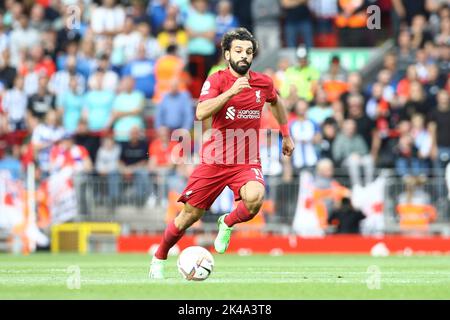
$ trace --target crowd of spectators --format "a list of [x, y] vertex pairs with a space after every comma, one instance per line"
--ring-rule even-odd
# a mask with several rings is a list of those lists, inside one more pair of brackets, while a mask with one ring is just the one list
[[[167, 156], [174, 146], [169, 138], [171, 130], [182, 128], [189, 130], [193, 128], [195, 100], [207, 75], [220, 64], [220, 38], [226, 31], [237, 26], [244, 26], [255, 33], [262, 51], [288, 47], [296, 48], [297, 63], [293, 65], [286, 59], [281, 59], [276, 67], [265, 71], [272, 77], [289, 113], [289, 125], [296, 147], [292, 160], [268, 158], [262, 153], [265, 174], [289, 181], [303, 169], [313, 169], [320, 159], [326, 158], [348, 171], [352, 185], [363, 185], [373, 180], [377, 168], [391, 167], [400, 176], [433, 174], [431, 169], [443, 169], [450, 159], [450, 108], [449, 104], [450, 10], [446, 1], [433, 0], [421, 1], [343, 1], [273, 0], [231, 1], [179, 0], [127, 1], [53, 0], [23, 1], [5, 0], [0, 10], [0, 167], [18, 167], [11, 162], [36, 161], [41, 179], [51, 174], [53, 149], [70, 139], [67, 149], [79, 148], [67, 155], [83, 163], [80, 170], [108, 177], [109, 196], [118, 198], [117, 180], [134, 179], [138, 191], [151, 194], [154, 184], [145, 179], [150, 173], [157, 179], [162, 176], [177, 180], [179, 169]], [[374, 82], [364, 85], [360, 72], [345, 70], [337, 55], [329, 63], [329, 70], [323, 74], [310, 64], [310, 49], [325, 42], [332, 46], [365, 46], [374, 44], [368, 29], [361, 27], [362, 14], [370, 4], [378, 4], [384, 12], [390, 13], [395, 49], [386, 55]], [[263, 127], [277, 129], [269, 108], [263, 111]], [[262, 150], [272, 150], [277, 141], [266, 139]]]
[[[400, 177], [442, 175], [450, 159], [449, 103], [450, 85], [449, 69], [450, 65], [450, 35], [447, 24], [450, 20], [449, 3], [436, 1], [422, 1], [422, 12], [417, 2], [393, 1], [402, 8], [407, 16], [414, 10], [412, 16], [399, 22], [394, 49], [383, 57], [382, 65], [375, 75], [375, 80], [364, 84], [361, 72], [344, 70], [338, 56], [333, 56], [329, 63], [329, 70], [322, 74], [309, 63], [307, 45], [297, 50], [298, 64], [292, 65], [285, 59], [281, 59], [276, 69], [265, 70], [273, 76], [290, 115], [290, 129], [296, 145], [292, 161], [285, 161], [284, 179], [290, 181], [295, 172], [314, 167], [321, 158], [331, 159], [336, 167], [346, 169], [351, 185], [368, 185], [376, 175], [377, 168], [391, 168]], [[394, 7], [393, 16], [398, 13]]]

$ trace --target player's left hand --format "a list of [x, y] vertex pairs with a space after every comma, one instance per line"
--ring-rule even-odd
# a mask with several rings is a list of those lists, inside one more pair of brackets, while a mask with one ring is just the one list
[[294, 144], [291, 138], [292, 137], [287, 136], [282, 138], [282, 151], [285, 156], [291, 156], [294, 149]]

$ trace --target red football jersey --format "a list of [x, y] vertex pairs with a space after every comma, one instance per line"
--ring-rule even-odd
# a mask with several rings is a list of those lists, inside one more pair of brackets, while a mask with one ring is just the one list
[[[259, 131], [261, 123], [262, 110], [265, 102], [275, 102], [277, 98], [277, 93], [274, 88], [272, 79], [268, 76], [257, 72], [249, 71], [249, 83], [251, 87], [243, 90], [238, 94], [231, 98], [217, 113], [212, 116], [212, 127], [211, 136], [203, 145], [201, 152], [202, 163], [226, 165], [247, 164], [253, 165], [260, 164], [259, 149]], [[219, 71], [209, 76], [203, 85], [199, 98], [199, 102], [214, 98], [226, 91], [231, 87], [238, 78], [233, 75], [228, 68], [225, 70]]]

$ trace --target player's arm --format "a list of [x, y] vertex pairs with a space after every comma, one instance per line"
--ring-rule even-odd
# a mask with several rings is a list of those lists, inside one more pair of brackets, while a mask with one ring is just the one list
[[251, 88], [246, 77], [239, 77], [235, 82], [232, 87], [231, 87], [226, 91], [219, 95], [215, 97], [201, 102], [197, 105], [196, 112], [196, 116], [199, 120], [203, 120], [208, 118], [219, 111], [231, 98], [241, 92], [245, 88]]
[[277, 94], [277, 99], [271, 102], [272, 112], [280, 126], [280, 130], [283, 136], [282, 143], [282, 150], [283, 154], [287, 156], [291, 156], [294, 149], [294, 144], [290, 136], [289, 130], [287, 124], [287, 116], [286, 111], [281, 101], [280, 97]]

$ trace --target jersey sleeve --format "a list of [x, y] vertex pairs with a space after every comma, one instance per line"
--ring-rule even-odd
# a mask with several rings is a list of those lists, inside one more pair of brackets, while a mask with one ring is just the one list
[[220, 89], [220, 79], [218, 71], [207, 78], [203, 85], [201, 89], [201, 92], [198, 101], [201, 102], [214, 98], [221, 94]]
[[267, 90], [267, 97], [266, 101], [270, 103], [276, 103], [277, 101], [277, 92], [274, 86], [273, 80], [269, 77], [268, 78], [268, 85], [269, 83]]

